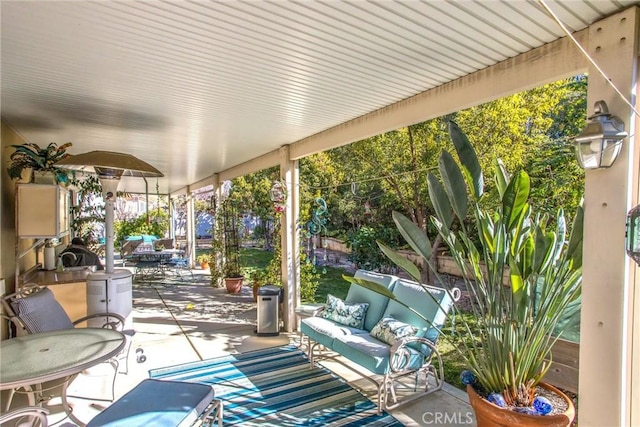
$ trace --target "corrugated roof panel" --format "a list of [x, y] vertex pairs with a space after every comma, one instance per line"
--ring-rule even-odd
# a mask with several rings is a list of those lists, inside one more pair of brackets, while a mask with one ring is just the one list
[[[398, 1], [251, 1], [231, 0], [222, 2], [0, 2], [2, 42], [1, 60], [2, 118], [33, 143], [74, 141], [74, 152], [106, 149], [130, 152], [164, 171], [162, 190], [175, 189], [245, 161], [478, 70], [561, 37], [562, 31], [535, 0]], [[637, 2], [628, 0], [546, 0], [571, 30], [579, 30], [598, 19]]]

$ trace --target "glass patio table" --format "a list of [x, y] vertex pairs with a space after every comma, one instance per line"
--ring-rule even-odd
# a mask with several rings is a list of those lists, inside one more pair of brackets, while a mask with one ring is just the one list
[[165, 275], [165, 265], [175, 256], [183, 256], [185, 251], [177, 249], [166, 249], [159, 251], [139, 251], [126, 256], [126, 259], [135, 261], [135, 274], [138, 278], [143, 279], [155, 276], [156, 274]]
[[71, 420], [80, 425], [85, 425], [72, 414], [72, 410], [67, 401], [66, 391], [69, 384], [81, 371], [107, 360], [118, 354], [125, 347], [125, 335], [112, 329], [92, 328], [76, 328], [28, 335], [0, 341], [0, 390], [22, 388], [28, 391], [31, 405], [36, 405], [35, 396], [43, 383], [64, 378], [61, 395], [63, 408]]

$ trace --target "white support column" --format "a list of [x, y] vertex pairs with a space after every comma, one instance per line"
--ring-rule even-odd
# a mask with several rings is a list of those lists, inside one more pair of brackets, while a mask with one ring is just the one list
[[[579, 378], [579, 423], [586, 426], [621, 426], [640, 425], [637, 418], [632, 423], [631, 414], [637, 414], [640, 403], [638, 361], [639, 342], [637, 338], [640, 325], [632, 323], [638, 318], [640, 307], [637, 302], [638, 282], [638, 269], [625, 252], [625, 220], [627, 211], [638, 202], [638, 175], [640, 168], [638, 138], [635, 134], [638, 121], [632, 112], [595, 69], [589, 67], [588, 108], [591, 115], [595, 101], [604, 100], [608, 105], [610, 113], [622, 118], [631, 136], [624, 141], [620, 155], [612, 168], [586, 172], [585, 190], [584, 255]], [[604, 71], [632, 103], [636, 103], [638, 54], [638, 8], [632, 8], [591, 25], [589, 29], [588, 51]], [[634, 359], [636, 371], [631, 370]]]
[[169, 194], [167, 195], [168, 199], [168, 203], [169, 223], [169, 238], [174, 239], [174, 244], [175, 242], [175, 208], [172, 196]]
[[293, 332], [295, 325], [295, 310], [300, 302], [300, 278], [299, 247], [297, 231], [297, 226], [299, 215], [299, 174], [298, 161], [290, 160], [290, 146], [280, 147], [280, 175], [285, 183], [288, 196], [284, 213], [281, 217], [282, 282], [284, 293], [284, 323], [286, 332]]
[[187, 186], [186, 207], [187, 212], [186, 225], [187, 253], [189, 257], [189, 261], [191, 269], [195, 264], [195, 257], [196, 253], [195, 242], [195, 215], [194, 198], [190, 188]]

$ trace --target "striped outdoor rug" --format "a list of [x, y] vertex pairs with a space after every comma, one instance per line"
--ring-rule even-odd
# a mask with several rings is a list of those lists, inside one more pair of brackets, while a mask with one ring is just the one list
[[399, 422], [387, 413], [377, 416], [375, 404], [325, 368], [310, 369], [307, 357], [296, 348], [287, 346], [256, 351], [152, 370], [149, 375], [154, 378], [204, 383], [213, 385], [216, 398], [222, 399], [224, 406], [224, 425], [316, 426], [402, 426]]

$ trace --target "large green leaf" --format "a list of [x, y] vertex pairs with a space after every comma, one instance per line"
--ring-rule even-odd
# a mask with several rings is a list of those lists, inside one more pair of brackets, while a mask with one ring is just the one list
[[501, 159], [496, 158], [494, 161], [494, 177], [499, 194], [500, 198], [503, 197], [509, 182], [509, 176]]
[[453, 142], [460, 161], [469, 181], [468, 183], [473, 197], [477, 200], [483, 195], [483, 174], [475, 151], [467, 137], [454, 121], [449, 121], [449, 132]]
[[519, 219], [522, 212], [526, 205], [530, 190], [530, 180], [528, 174], [523, 170], [511, 179], [502, 199], [504, 223], [508, 230], [512, 229]]
[[417, 225], [402, 214], [393, 210], [392, 217], [399, 231], [407, 242], [417, 254], [428, 260], [432, 257], [432, 245], [426, 233]]
[[421, 275], [419, 269], [409, 260], [383, 243], [379, 241], [377, 243], [381, 250], [392, 262], [405, 271], [413, 278], [417, 281], [421, 282]]
[[435, 210], [437, 216], [441, 223], [443, 223], [446, 229], [450, 228], [453, 221], [452, 209], [448, 199], [444, 188], [441, 183], [433, 174], [429, 173], [428, 176], [428, 188], [430, 199]]
[[535, 235], [535, 250], [533, 267], [533, 271], [537, 273], [545, 271], [548, 266], [554, 259], [553, 255], [555, 251], [556, 234], [552, 232], [545, 232], [539, 227], [537, 227]]
[[444, 187], [452, 207], [461, 222], [466, 218], [468, 206], [468, 201], [467, 188], [461, 170], [449, 152], [443, 151], [438, 161], [440, 171], [443, 181]]
[[343, 278], [348, 282], [357, 284], [365, 288], [373, 291], [384, 296], [394, 300], [396, 299], [395, 295], [386, 287], [378, 283], [362, 279], [349, 276], [343, 275]]
[[567, 256], [573, 261], [571, 266], [575, 269], [582, 267], [583, 238], [584, 210], [581, 204], [577, 208], [575, 217], [573, 223], [567, 251]]

